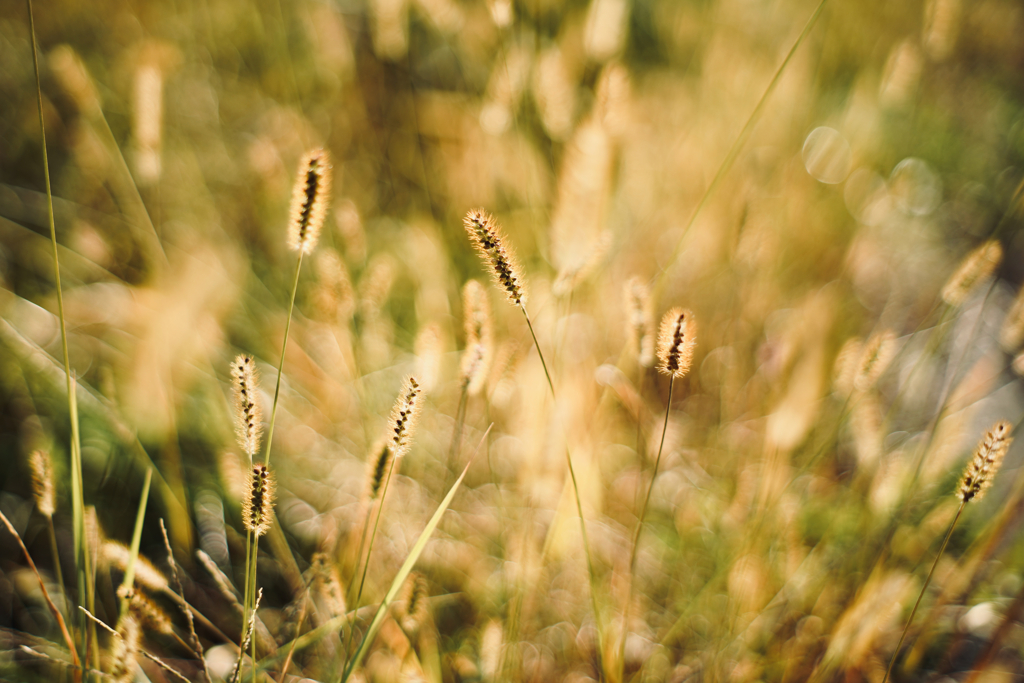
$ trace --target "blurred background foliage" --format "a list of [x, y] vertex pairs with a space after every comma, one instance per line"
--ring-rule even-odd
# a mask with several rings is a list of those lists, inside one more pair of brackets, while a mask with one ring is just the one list
[[[996, 418], [1020, 419], [1022, 391], [998, 334], [1022, 273], [1019, 193], [1024, 164], [1024, 6], [1011, 0], [828, 1], [744, 138], [739, 134], [817, 6], [805, 0], [257, 0], [59, 1], [36, 4], [43, 102], [73, 370], [79, 376], [86, 497], [106, 538], [128, 541], [146, 464], [157, 465], [142, 549], [153, 560], [164, 556], [156, 518], [166, 518], [191, 601], [233, 638], [239, 625], [193, 556], [202, 547], [240, 586], [242, 545], [227, 365], [238, 352], [255, 354], [270, 391], [282, 340], [294, 262], [283, 237], [296, 163], [311, 146], [330, 150], [335, 192], [318, 251], [302, 272], [274, 445], [280, 486], [277, 515], [295, 560], [275, 547], [261, 569], [267, 623], [281, 642], [291, 637], [289, 605], [315, 551], [331, 553], [346, 584], [353, 570], [365, 485], [364, 464], [405, 375], [427, 372], [429, 405], [385, 513], [369, 591], [378, 598], [452, 479], [448, 453], [460, 395], [461, 287], [468, 278], [486, 278], [460, 226], [466, 210], [482, 205], [497, 216], [524, 266], [540, 342], [554, 371], [559, 400], [552, 405], [522, 317], [492, 291], [498, 357], [483, 398], [468, 402], [464, 456], [491, 422], [495, 428], [420, 567], [432, 595], [442, 668], [423, 674], [448, 681], [496, 678], [487, 648], [505, 642], [520, 679], [599, 678], [598, 652], [614, 663], [624, 604], [633, 600], [625, 671], [652, 680], [879, 680], [921, 577], [955, 508], [950, 491], [970, 449]], [[58, 539], [68, 545], [68, 427], [27, 14], [21, 2], [4, 0], [0, 34], [0, 502], [45, 568], [49, 547], [32, 503], [27, 454], [49, 448], [59, 471]], [[956, 530], [949, 555], [973, 561], [941, 564], [929, 619], [907, 681], [968, 669], [1022, 584], [1016, 449], [995, 492]], [[701, 326], [694, 371], [677, 388], [632, 598], [627, 589], [629, 541], [664, 415], [667, 383], [636, 363], [621, 290], [631, 275], [658, 285], [655, 308], [692, 307]], [[25, 568], [7, 537], [0, 540], [0, 619], [5, 644], [56, 632], [48, 613], [18, 578]], [[853, 398], [833, 386], [833, 365], [844, 341], [892, 330], [900, 353], [877, 385]], [[990, 286], [961, 306], [944, 308], [937, 293], [964, 254], [994, 236], [1007, 255]], [[605, 632], [598, 644], [562, 455], [566, 443], [579, 463]], [[400, 656], [393, 641], [368, 662], [367, 678], [390, 681]], [[1014, 677], [1024, 672], [1018, 623], [999, 662]], [[42, 665], [6, 654], [4, 676], [41, 676]], [[529, 594], [522, 623], [510, 623], [509, 602], [518, 590]], [[739, 151], [691, 224], [694, 211], [733, 148]], [[310, 677], [330, 678], [323, 652], [302, 664]], [[977, 548], [994, 526], [1002, 532], [983, 554]]]

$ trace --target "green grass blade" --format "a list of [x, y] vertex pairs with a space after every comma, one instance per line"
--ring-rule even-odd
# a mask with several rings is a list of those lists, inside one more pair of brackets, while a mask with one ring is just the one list
[[[388, 608], [397, 596], [409, 574], [418, 560], [426, 545], [452, 501], [474, 459], [470, 458], [462, 472], [445, 497], [426, 526], [396, 575], [384, 599], [379, 606], [369, 627], [360, 644], [359, 648], [347, 666], [342, 678], [343, 683], [348, 680], [352, 672], [366, 655], [376, 636], [386, 616]], [[482, 444], [490, 430], [490, 426], [483, 436]]]
[[[152, 469], [147, 469], [135, 523], [128, 561], [122, 584], [126, 589], [131, 590], [134, 580], [135, 568], [138, 556], [142, 530], [152, 477]], [[122, 599], [121, 611], [124, 612], [127, 604], [126, 600]]]

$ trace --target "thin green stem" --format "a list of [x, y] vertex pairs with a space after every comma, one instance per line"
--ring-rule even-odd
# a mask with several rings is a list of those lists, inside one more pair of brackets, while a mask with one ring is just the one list
[[446, 469], [446, 477], [451, 476], [453, 464], [455, 463], [461, 446], [461, 438], [462, 432], [468, 400], [468, 382], [463, 382], [463, 384], [457, 409], [456, 418], [451, 443], [449, 448]]
[[883, 679], [882, 683], [886, 683], [889, 678], [898, 655], [924, 595], [929, 585], [938, 563], [943, 554], [957, 522], [959, 519], [967, 502], [961, 502], [956, 514], [953, 519], [937, 554], [908, 619], [899, 641], [892, 655], [885, 675]]
[[266, 451], [264, 463], [269, 469], [275, 424], [281, 386], [286, 350], [288, 342], [295, 300], [303, 258], [303, 251], [299, 250], [291, 292], [283, 342], [278, 367], [278, 374], [276, 380], [275, 390], [270, 419], [267, 431]]
[[619, 646], [619, 662], [620, 670], [619, 681], [623, 680], [624, 672], [624, 658], [626, 639], [628, 632], [628, 620], [634, 586], [635, 572], [639, 541], [660, 464], [667, 432], [667, 427], [671, 410], [675, 376], [671, 376], [669, 385], [664, 424], [659, 447], [647, 492], [640, 511], [636, 528], [633, 535], [631, 552], [629, 562], [629, 578], [624, 611], [622, 633]]
[[712, 194], [733, 164], [765, 107], [769, 98], [777, 86], [786, 68], [818, 19], [828, 0], [821, 0], [805, 25], [801, 33], [793, 44], [733, 143], [710, 183], [683, 228], [674, 250], [657, 277], [656, 285], [652, 294], [656, 301], [666, 282], [666, 275], [681, 253], [683, 241]]
[[[580, 521], [582, 541], [587, 562], [590, 584], [590, 593], [592, 608], [598, 635], [598, 641], [595, 649], [598, 662], [599, 678], [604, 681], [605, 675], [602, 652], [603, 630], [596, 597], [596, 577], [586, 527], [586, 523], [577, 480], [567, 442], [565, 452], [568, 469], [571, 479], [576, 506]], [[553, 399], [555, 399], [555, 389], [543, 353], [539, 344], [530, 318], [524, 305], [520, 305], [535, 344], [548, 384]]]

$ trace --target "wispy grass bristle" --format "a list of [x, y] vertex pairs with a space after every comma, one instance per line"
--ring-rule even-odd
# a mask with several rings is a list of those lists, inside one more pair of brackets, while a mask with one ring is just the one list
[[464, 226], [474, 246], [480, 254], [498, 286], [505, 291], [509, 302], [518, 306], [524, 306], [526, 299], [526, 292], [519, 267], [510, 248], [504, 242], [504, 238], [499, 227], [492, 216], [481, 209], [475, 209], [468, 212], [464, 219]]
[[405, 383], [391, 413], [389, 428], [389, 445], [394, 454], [394, 458], [398, 459], [404, 456], [411, 446], [412, 438], [421, 408], [423, 399], [421, 386], [415, 377], [410, 377]]
[[331, 167], [326, 149], [318, 148], [306, 153], [299, 164], [298, 173], [293, 192], [288, 231], [288, 244], [291, 249], [307, 254], [311, 253], [315, 248], [326, 216], [331, 186]]
[[258, 398], [258, 377], [255, 361], [252, 356], [241, 354], [234, 359], [231, 369], [233, 384], [235, 408], [236, 432], [239, 445], [251, 460], [260, 451], [260, 440], [262, 432], [262, 413]]
[[624, 290], [628, 320], [627, 330], [631, 348], [636, 351], [639, 364], [645, 367], [650, 367], [654, 364], [655, 354], [654, 320], [649, 288], [639, 277], [632, 277], [626, 283]]
[[269, 471], [264, 464], [255, 464], [251, 471], [248, 491], [243, 503], [243, 521], [247, 530], [259, 537], [264, 535], [269, 531], [272, 518], [273, 495], [274, 483]]
[[35, 450], [30, 457], [30, 465], [32, 476], [33, 495], [39, 512], [51, 519], [55, 511], [55, 491], [53, 465], [48, 452], [41, 450]]
[[991, 485], [1000, 467], [1012, 441], [1010, 434], [1013, 427], [1008, 421], [999, 421], [985, 435], [975, 450], [970, 463], [967, 466], [957, 488], [957, 496], [963, 503], [980, 500]]
[[463, 288], [463, 305], [464, 325], [466, 341], [461, 360], [461, 376], [463, 385], [470, 396], [478, 395], [484, 386], [489, 372], [494, 352], [493, 331], [489, 302], [484, 287], [476, 280], [468, 280]]
[[661, 323], [658, 341], [658, 368], [661, 373], [677, 379], [683, 378], [689, 370], [692, 363], [696, 339], [696, 325], [691, 311], [678, 308], [673, 308], [664, 315]]
[[961, 305], [967, 298], [970, 293], [997, 269], [1003, 259], [1003, 250], [1000, 243], [996, 240], [990, 240], [975, 249], [965, 258], [947, 281], [942, 290], [942, 299], [949, 305], [955, 307]]

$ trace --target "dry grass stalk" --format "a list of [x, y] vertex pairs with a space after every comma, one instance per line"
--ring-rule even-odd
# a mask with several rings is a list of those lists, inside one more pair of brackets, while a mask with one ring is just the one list
[[331, 167], [326, 149], [318, 148], [307, 153], [300, 162], [291, 205], [288, 232], [288, 245], [292, 249], [307, 255], [314, 250], [326, 216], [331, 184]]
[[974, 289], [997, 269], [1003, 259], [1003, 250], [999, 242], [995, 240], [990, 240], [977, 248], [968, 255], [942, 288], [942, 299], [950, 306], [960, 306]]
[[249, 490], [243, 504], [243, 520], [245, 527], [257, 537], [263, 536], [269, 531], [272, 518], [273, 494], [274, 485], [273, 480], [266, 466], [262, 464], [257, 464], [252, 467]]
[[133, 137], [136, 149], [135, 167], [140, 183], [150, 184], [159, 180], [162, 171], [161, 148], [163, 105], [162, 101], [163, 85], [163, 74], [159, 66], [153, 63], [143, 63], [136, 69], [134, 83]]
[[259, 392], [257, 371], [255, 361], [252, 356], [241, 354], [234, 361], [231, 367], [233, 382], [236, 419], [236, 432], [239, 444], [243, 451], [252, 459], [260, 451], [260, 439], [262, 432], [262, 413], [257, 397]]
[[463, 288], [463, 309], [466, 343], [461, 362], [461, 373], [462, 383], [469, 395], [474, 396], [480, 393], [486, 382], [493, 355], [493, 329], [489, 303], [485, 289], [477, 280], [468, 280]]
[[48, 452], [41, 450], [35, 450], [30, 457], [30, 465], [32, 473], [32, 480], [33, 492], [37, 508], [45, 517], [52, 518], [55, 511], [54, 473], [51, 459]]
[[504, 243], [504, 238], [493, 217], [481, 209], [469, 211], [464, 219], [464, 225], [472, 243], [484, 260], [498, 286], [505, 291], [508, 299], [512, 304], [522, 307], [526, 300], [526, 294], [519, 268], [512, 252]]
[[678, 308], [673, 308], [664, 315], [661, 323], [658, 341], [658, 368], [660, 372], [675, 379], [679, 379], [685, 376], [689, 370], [692, 363], [696, 337], [696, 325], [691, 311]]

